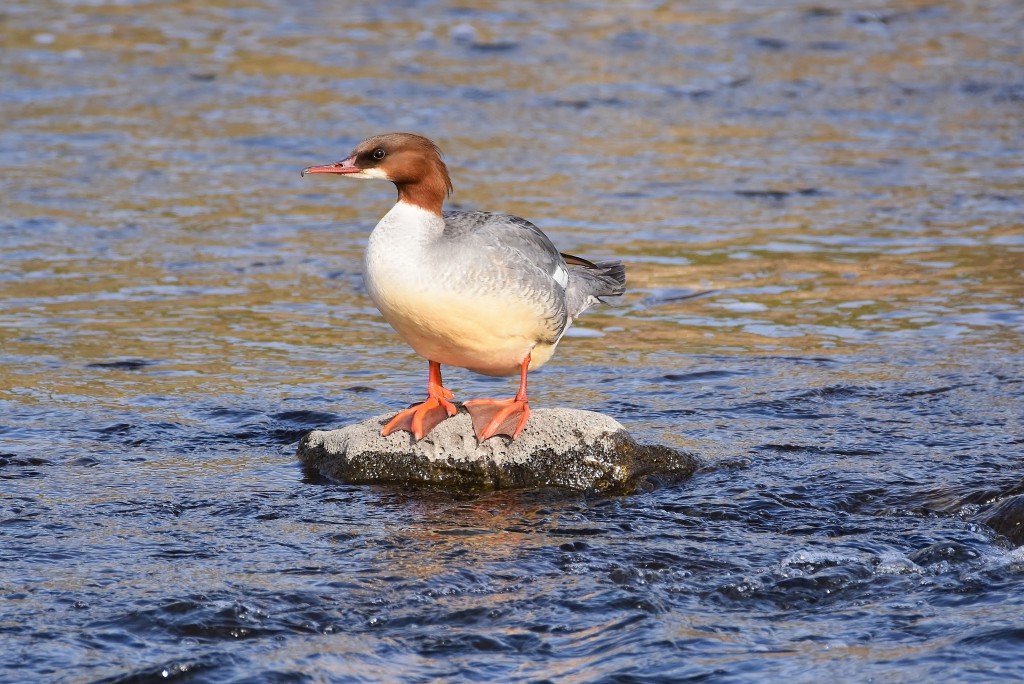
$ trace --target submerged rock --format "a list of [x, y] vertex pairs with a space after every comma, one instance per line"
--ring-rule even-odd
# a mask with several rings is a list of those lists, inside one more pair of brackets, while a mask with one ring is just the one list
[[1024, 494], [1018, 494], [1006, 498], [980, 511], [974, 519], [989, 526], [996, 532], [1006, 537], [1013, 545], [1018, 546], [1024, 545]]
[[302, 439], [297, 452], [300, 461], [331, 479], [351, 484], [396, 484], [425, 486], [457, 491], [552, 487], [582, 491], [627, 492], [642, 488], [659, 479], [677, 480], [690, 476], [700, 463], [694, 455], [664, 446], [638, 444], [618, 422], [597, 412], [560, 409], [533, 409], [528, 423], [516, 441], [498, 435], [478, 445], [466, 410], [440, 424], [424, 439], [416, 443], [408, 432], [397, 432], [383, 438], [379, 432], [392, 415], [379, 416], [336, 430], [311, 432]]

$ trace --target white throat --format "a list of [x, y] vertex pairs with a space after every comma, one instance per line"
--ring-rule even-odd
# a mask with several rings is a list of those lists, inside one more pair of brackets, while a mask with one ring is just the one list
[[370, 237], [371, 244], [376, 236], [401, 236], [405, 239], [428, 238], [434, 238], [444, 230], [444, 221], [442, 217], [417, 205], [402, 201], [398, 201], [392, 208], [378, 223]]

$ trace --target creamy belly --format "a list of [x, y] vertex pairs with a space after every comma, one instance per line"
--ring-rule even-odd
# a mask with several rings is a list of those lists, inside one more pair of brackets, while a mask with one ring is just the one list
[[523, 303], [486, 296], [463, 296], [437, 288], [429, 287], [403, 290], [398, 283], [390, 282], [384, 288], [368, 286], [371, 296], [385, 318], [402, 338], [422, 357], [442, 364], [463, 367], [485, 375], [505, 376], [517, 374], [524, 359], [532, 352], [531, 368], [540, 367], [550, 356], [555, 346], [537, 343], [542, 326], [538, 324], [537, 312]]

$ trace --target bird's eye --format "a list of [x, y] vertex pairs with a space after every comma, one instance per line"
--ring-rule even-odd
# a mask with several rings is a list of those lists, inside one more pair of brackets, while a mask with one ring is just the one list
[[379, 161], [385, 157], [385, 151], [381, 148], [376, 148], [372, 154], [373, 158]]

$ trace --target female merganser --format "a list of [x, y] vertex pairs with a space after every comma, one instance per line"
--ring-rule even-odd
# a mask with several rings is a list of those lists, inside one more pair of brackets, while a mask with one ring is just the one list
[[626, 270], [620, 261], [592, 262], [558, 252], [547, 236], [531, 223], [516, 216], [482, 212], [442, 212], [443, 200], [454, 190], [439, 148], [427, 138], [409, 133], [392, 133], [363, 140], [347, 158], [337, 163], [306, 168], [301, 174], [326, 173], [392, 181], [398, 189], [398, 201], [371, 232], [363, 262], [363, 277], [369, 295], [386, 320], [412, 348], [429, 362], [428, 399], [397, 414], [382, 430], [382, 436], [406, 429], [419, 441], [439, 423], [457, 413], [453, 393], [442, 385], [440, 364], [453, 365], [491, 376], [520, 375], [519, 393], [511, 400], [478, 399], [465, 402], [479, 442], [501, 433], [516, 439], [528, 420], [527, 373], [545, 364], [572, 321], [601, 297], [623, 294]]

